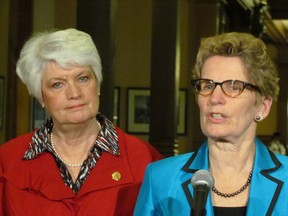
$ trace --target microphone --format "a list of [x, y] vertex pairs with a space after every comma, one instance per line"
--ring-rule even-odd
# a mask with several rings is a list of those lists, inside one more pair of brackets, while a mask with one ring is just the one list
[[191, 183], [194, 189], [194, 193], [193, 204], [192, 208], [191, 215], [196, 216], [204, 216], [206, 213], [205, 207], [209, 191], [210, 191], [214, 184], [214, 179], [210, 173], [206, 170], [198, 170], [194, 175], [191, 180]]

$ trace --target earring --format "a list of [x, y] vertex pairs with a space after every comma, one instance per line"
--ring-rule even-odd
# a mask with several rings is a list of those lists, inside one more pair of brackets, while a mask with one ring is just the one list
[[256, 116], [255, 120], [256, 118], [256, 121], [260, 121], [261, 119], [261, 117], [260, 116]]
[[41, 104], [42, 108], [45, 108], [45, 104]]

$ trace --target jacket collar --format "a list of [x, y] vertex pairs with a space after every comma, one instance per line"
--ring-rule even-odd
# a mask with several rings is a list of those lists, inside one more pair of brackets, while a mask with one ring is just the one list
[[[277, 158], [274, 153], [270, 152], [267, 148], [260, 140], [256, 139], [255, 144], [256, 142], [256, 151], [254, 164], [253, 169], [254, 169], [251, 182], [250, 189], [247, 211], [248, 215], [257, 215], [257, 212], [265, 212], [265, 215], [271, 215], [278, 199], [284, 182], [277, 177], [277, 171], [282, 165], [280, 161]], [[265, 191], [265, 196], [262, 195]]]
[[[102, 128], [101, 129], [96, 140], [92, 151], [94, 159], [97, 160], [99, 156], [100, 152], [99, 151], [107, 152], [114, 155], [120, 155], [118, 143], [118, 136], [115, 128], [112, 122], [108, 120], [105, 116], [100, 113], [98, 113], [96, 117], [97, 121], [100, 122]], [[50, 133], [51, 133], [54, 125], [52, 118], [48, 118], [45, 123], [44, 123], [37, 129], [36, 129], [34, 134], [25, 153], [23, 158], [26, 160], [30, 160], [37, 157], [47, 150], [48, 151], [53, 153], [53, 150], [48, 138]]]
[[[255, 140], [256, 150], [253, 168], [253, 172], [252, 179], [250, 184], [250, 188], [248, 204], [247, 209], [247, 215], [257, 215], [257, 212], [266, 212], [265, 216], [270, 214], [273, 210], [279, 196], [283, 183], [284, 182], [276, 177], [273, 177], [272, 173], [279, 169], [282, 165], [275, 155], [267, 149], [267, 148], [260, 140], [256, 138]], [[201, 169], [209, 170], [209, 163], [208, 144], [206, 141], [189, 159], [182, 169], [184, 173], [182, 177], [182, 185], [187, 199], [192, 209], [193, 197], [193, 189], [191, 185], [190, 181], [192, 177], [195, 172]], [[206, 215], [213, 215], [213, 208], [211, 196], [210, 192], [207, 199], [206, 208]], [[265, 191], [265, 197], [263, 197], [263, 191]], [[264, 198], [267, 201], [263, 201]]]

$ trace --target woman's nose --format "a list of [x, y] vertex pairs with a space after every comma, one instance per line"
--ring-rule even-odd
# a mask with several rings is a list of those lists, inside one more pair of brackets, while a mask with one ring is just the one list
[[76, 99], [80, 97], [81, 95], [81, 90], [79, 86], [78, 86], [74, 83], [70, 83], [69, 85], [68, 83], [67, 94], [69, 99]]
[[211, 94], [210, 96], [210, 100], [212, 104], [216, 104], [223, 103], [225, 100], [225, 95], [223, 91], [222, 90], [220, 85], [217, 85], [214, 90]]

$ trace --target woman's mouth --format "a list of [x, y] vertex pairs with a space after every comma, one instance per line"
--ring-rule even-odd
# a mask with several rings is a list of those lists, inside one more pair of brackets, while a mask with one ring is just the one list
[[224, 117], [222, 114], [218, 113], [214, 113], [210, 114], [211, 117], [215, 119], [223, 119]]

